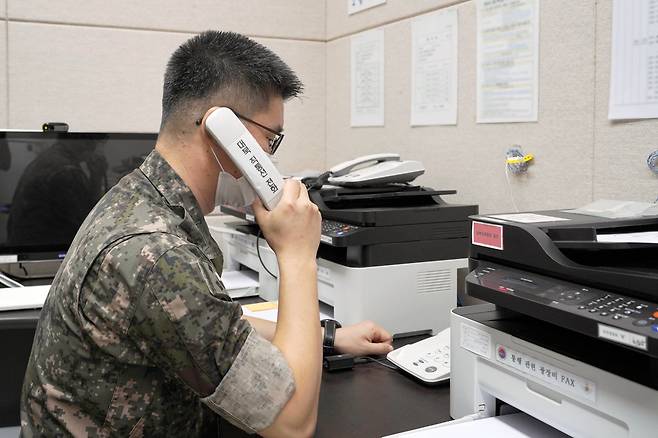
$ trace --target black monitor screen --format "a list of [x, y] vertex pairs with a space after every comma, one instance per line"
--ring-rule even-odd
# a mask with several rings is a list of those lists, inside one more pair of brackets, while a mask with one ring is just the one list
[[108, 189], [114, 185], [124, 176], [139, 166], [155, 145], [157, 134], [103, 133], [53, 133], [0, 131], [0, 261], [10, 261], [15, 256], [22, 260], [63, 257], [78, 229], [87, 215]]

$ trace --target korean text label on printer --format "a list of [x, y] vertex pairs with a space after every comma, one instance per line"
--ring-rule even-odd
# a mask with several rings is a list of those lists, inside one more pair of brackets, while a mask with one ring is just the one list
[[231, 109], [224, 107], [220, 107], [211, 113], [206, 119], [205, 128], [208, 133], [215, 141], [228, 155], [244, 176], [268, 210], [272, 210], [278, 203], [283, 193], [283, 178], [254, 138]]

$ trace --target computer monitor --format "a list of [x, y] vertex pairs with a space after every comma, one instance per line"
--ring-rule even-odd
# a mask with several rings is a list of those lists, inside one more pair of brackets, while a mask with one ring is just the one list
[[26, 261], [63, 259], [78, 229], [90, 211], [107, 190], [140, 165], [155, 145], [157, 134], [147, 133], [92, 133], [0, 131], [0, 264]]

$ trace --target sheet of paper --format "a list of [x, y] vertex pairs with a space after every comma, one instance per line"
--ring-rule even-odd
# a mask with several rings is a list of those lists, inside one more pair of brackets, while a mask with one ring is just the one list
[[412, 83], [411, 126], [438, 125], [453, 125], [457, 124], [458, 49], [457, 45], [458, 25], [458, 14], [456, 8], [420, 16], [412, 20], [412, 68], [411, 73]]
[[658, 216], [658, 204], [654, 203], [651, 207], [647, 208], [642, 214], [642, 216]]
[[241, 270], [237, 271], [226, 271], [222, 273], [221, 279], [226, 289], [237, 289], [257, 287], [259, 286], [258, 273], [251, 270]]
[[523, 223], [533, 223], [552, 222], [567, 221], [571, 219], [569, 219], [552, 216], [543, 215], [532, 213], [517, 213], [511, 214], [490, 215], [487, 217], [492, 217], [508, 221]]
[[539, 28], [539, 0], [477, 0], [477, 123], [531, 122], [538, 120], [538, 94]]
[[621, 233], [615, 234], [603, 234], [597, 235], [597, 241], [600, 242], [625, 243], [649, 243], [658, 244], [658, 231], [649, 231], [647, 232]]
[[613, 4], [612, 53], [609, 111], [609, 119], [625, 119], [658, 118], [658, 0], [615, 0]]
[[381, 28], [356, 35], [351, 38], [351, 126], [355, 127], [364, 126], [384, 126], [384, 32]]
[[349, 15], [380, 5], [386, 3], [386, 0], [347, 0], [347, 6]]
[[506, 415], [487, 418], [473, 421], [459, 422], [454, 421], [430, 426], [424, 428], [389, 436], [384, 438], [433, 438], [438, 437], [485, 438], [567, 438], [567, 435], [524, 413]]
[[565, 210], [565, 212], [600, 217], [616, 219], [621, 218], [625, 218], [638, 217], [643, 215], [645, 211], [653, 208], [654, 204], [644, 202], [609, 200], [604, 199], [598, 200], [579, 208], [571, 210]]

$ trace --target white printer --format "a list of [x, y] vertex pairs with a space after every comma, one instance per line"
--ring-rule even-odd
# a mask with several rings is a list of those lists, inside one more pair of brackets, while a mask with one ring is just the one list
[[610, 219], [556, 211], [472, 217], [471, 271], [465, 279], [468, 295], [490, 302], [482, 305], [453, 309], [451, 317], [451, 417], [458, 418], [478, 413], [487, 416], [497, 415], [501, 405], [510, 405], [571, 436], [605, 438], [658, 436], [658, 245], [655, 241], [634, 239], [638, 233], [655, 233], [658, 216], [626, 219]]
[[[478, 206], [449, 204], [440, 197], [455, 191], [437, 191], [422, 187], [403, 184], [391, 184], [376, 187], [341, 188], [337, 187], [309, 190], [310, 197], [319, 207], [323, 217], [321, 243], [318, 252], [318, 290], [320, 301], [333, 308], [333, 317], [345, 325], [368, 319], [373, 320], [397, 336], [422, 332], [435, 333], [449, 326], [449, 310], [456, 306], [460, 273], [462, 278], [466, 271], [469, 236], [468, 216], [477, 213]], [[260, 296], [268, 300], [277, 299], [278, 294], [276, 257], [263, 238], [259, 238], [257, 225], [236, 226], [238, 233], [226, 234], [226, 240], [231, 260], [259, 272]], [[222, 211], [253, 222], [253, 216], [244, 211], [222, 206]]]

